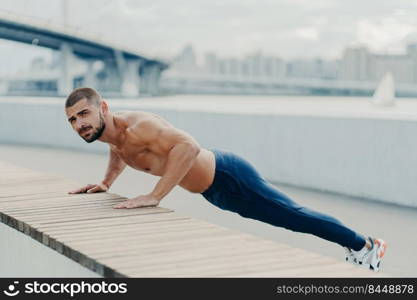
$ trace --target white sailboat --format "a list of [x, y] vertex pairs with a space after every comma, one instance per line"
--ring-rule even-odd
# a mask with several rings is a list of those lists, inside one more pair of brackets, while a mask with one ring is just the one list
[[391, 72], [387, 72], [383, 77], [379, 83], [375, 91], [371, 100], [372, 104], [376, 105], [377, 106], [391, 106], [395, 105], [395, 92], [394, 79]]

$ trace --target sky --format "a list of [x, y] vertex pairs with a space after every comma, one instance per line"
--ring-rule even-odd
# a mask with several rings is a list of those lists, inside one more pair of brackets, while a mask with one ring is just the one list
[[[219, 56], [240, 57], [259, 51], [265, 54], [290, 59], [316, 58], [333, 59], [340, 58], [345, 47], [363, 45], [374, 52], [385, 53], [403, 53], [407, 43], [417, 41], [417, 0], [225, 0], [219, 1], [185, 0], [10, 0], [0, 0], [0, 12], [18, 16], [27, 16], [61, 26], [65, 23], [70, 27], [91, 36], [132, 48], [143, 54], [165, 59], [174, 56], [187, 44], [191, 44], [200, 57], [207, 52], [216, 52]], [[24, 47], [10, 42], [0, 40], [0, 64], [5, 68], [22, 65], [36, 56], [41, 55], [50, 56], [50, 51], [31, 46]], [[63, 12], [67, 6], [67, 19]]]

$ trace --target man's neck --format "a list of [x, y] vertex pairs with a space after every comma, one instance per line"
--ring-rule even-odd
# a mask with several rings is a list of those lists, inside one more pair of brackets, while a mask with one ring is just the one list
[[108, 120], [106, 120], [106, 126], [101, 136], [98, 140], [105, 143], [109, 143], [114, 145], [116, 146], [121, 143], [120, 142], [120, 138], [122, 134], [122, 129], [121, 127], [117, 125], [117, 121], [115, 117], [111, 114], [108, 116]]

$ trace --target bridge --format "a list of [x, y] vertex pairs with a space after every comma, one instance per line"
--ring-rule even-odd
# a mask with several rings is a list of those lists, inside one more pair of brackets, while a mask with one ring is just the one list
[[[29, 18], [0, 11], [0, 38], [47, 48], [60, 51], [60, 62], [57, 86], [58, 95], [67, 95], [76, 85], [76, 75], [73, 69], [74, 60], [79, 59], [87, 63], [86, 71], [78, 80], [78, 85], [106, 87], [112, 90], [119, 90], [123, 96], [135, 97], [141, 94], [154, 95], [158, 93], [158, 83], [161, 72], [168, 67], [167, 63], [147, 55], [140, 53], [136, 49], [131, 49], [92, 37], [73, 29], [33, 18]], [[95, 73], [93, 64], [98, 61], [102, 62], [102, 69]]]

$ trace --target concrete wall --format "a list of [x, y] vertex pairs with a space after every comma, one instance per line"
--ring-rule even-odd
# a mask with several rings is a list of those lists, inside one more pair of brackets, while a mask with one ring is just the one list
[[[156, 106], [151, 109], [148, 105], [144, 110], [159, 114], [176, 126], [192, 134], [203, 147], [230, 150], [248, 159], [267, 178], [272, 181], [367, 198], [385, 202], [417, 207], [417, 140], [416, 136], [417, 124], [415, 120], [374, 118], [370, 117], [366, 118], [296, 115], [256, 114], [225, 112], [194, 111], [177, 109], [166, 109]], [[50, 147], [62, 147], [88, 151], [107, 152], [107, 147], [99, 141], [88, 145], [70, 128], [63, 110], [62, 103], [53, 101], [16, 103], [11, 101], [2, 101], [0, 105], [0, 143], [39, 145]], [[130, 106], [109, 102], [113, 110], [142, 110], [140, 103]]]
[[84, 277], [101, 277], [100, 275], [84, 267], [61, 254], [36, 241], [30, 237], [0, 222], [0, 238], [2, 245], [0, 248], [0, 277]]

